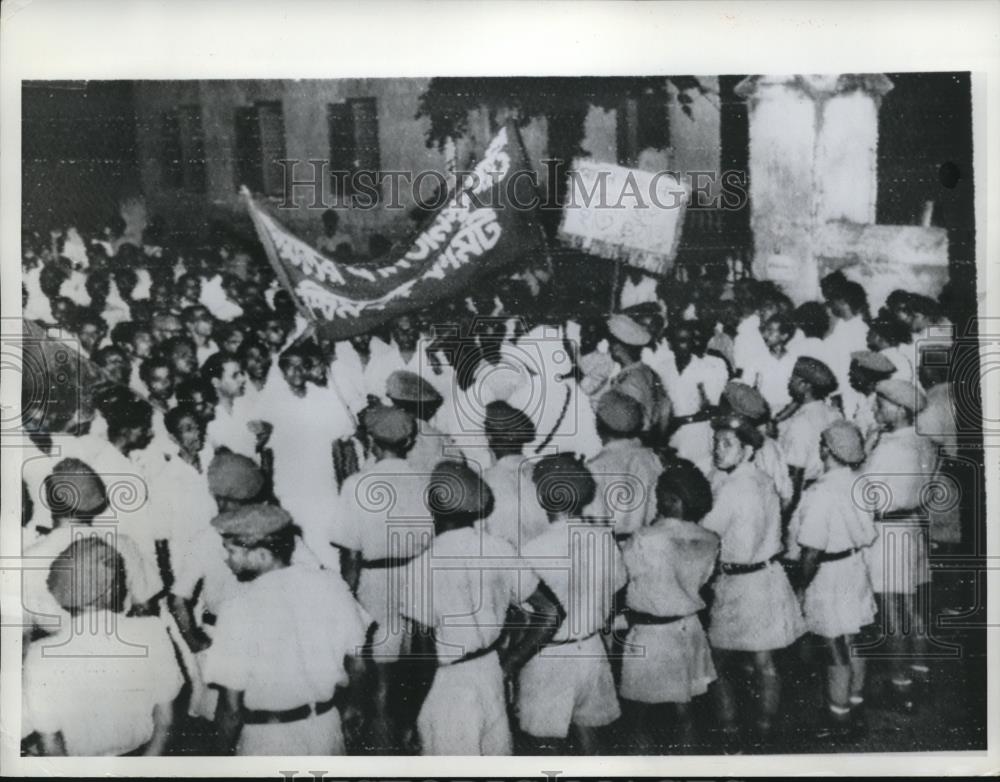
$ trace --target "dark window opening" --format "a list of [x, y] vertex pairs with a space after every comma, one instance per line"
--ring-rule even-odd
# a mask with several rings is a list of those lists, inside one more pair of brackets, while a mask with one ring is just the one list
[[201, 111], [199, 106], [182, 106], [163, 113], [161, 129], [161, 145], [160, 149], [163, 186], [173, 189], [184, 189], [192, 192], [203, 193], [206, 189], [206, 173], [204, 147], [204, 138], [201, 120]]
[[235, 120], [236, 154], [235, 169], [239, 185], [244, 185], [253, 192], [273, 196], [282, 196], [285, 186], [282, 166], [275, 162], [285, 159], [285, 136], [283, 114], [280, 102], [257, 102], [251, 106], [237, 107]]
[[363, 189], [365, 198], [371, 197], [373, 189], [378, 199], [377, 174], [381, 165], [378, 132], [377, 106], [375, 98], [353, 98], [342, 103], [328, 104], [329, 143], [330, 147], [330, 169], [333, 188], [338, 197], [347, 197], [359, 194], [359, 189]]
[[632, 167], [637, 164], [640, 154], [647, 149], [666, 149], [670, 142], [667, 96], [663, 91], [657, 91], [649, 88], [638, 95], [624, 98], [618, 109], [617, 136], [618, 160], [621, 165]]

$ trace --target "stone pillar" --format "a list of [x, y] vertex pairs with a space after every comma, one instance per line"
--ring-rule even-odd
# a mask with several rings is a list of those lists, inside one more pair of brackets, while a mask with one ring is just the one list
[[754, 235], [754, 273], [757, 278], [779, 281], [797, 304], [820, 295], [816, 239], [819, 229], [829, 221], [840, 220], [863, 224], [874, 224], [877, 187], [877, 118], [881, 97], [893, 87], [889, 79], [881, 74], [865, 75], [799, 76], [751, 76], [735, 88], [749, 103], [749, 164], [751, 225]]

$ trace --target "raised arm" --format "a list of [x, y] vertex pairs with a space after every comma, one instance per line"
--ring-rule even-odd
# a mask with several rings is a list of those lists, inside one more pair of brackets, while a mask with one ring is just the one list
[[164, 756], [169, 743], [173, 721], [173, 702], [157, 703], [153, 709], [154, 732], [143, 752], [143, 756]]
[[552, 639], [567, 614], [556, 596], [542, 581], [538, 586], [526, 602], [531, 610], [521, 609], [520, 613], [524, 620], [515, 626], [508, 622], [511, 641], [501, 652], [501, 664], [507, 676], [513, 676], [538, 650]]

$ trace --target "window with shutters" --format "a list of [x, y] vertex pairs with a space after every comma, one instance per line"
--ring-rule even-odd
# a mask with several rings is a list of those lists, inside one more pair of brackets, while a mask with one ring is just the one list
[[635, 166], [641, 153], [647, 149], [666, 149], [670, 142], [667, 98], [664, 93], [648, 90], [638, 95], [623, 99], [618, 111], [617, 135], [618, 163], [625, 166]]
[[205, 192], [206, 184], [204, 142], [200, 106], [187, 105], [164, 112], [162, 116], [160, 153], [163, 185], [168, 188], [188, 190], [194, 192]]
[[285, 159], [285, 131], [281, 103], [276, 101], [261, 101], [249, 106], [237, 107], [235, 119], [235, 171], [237, 187], [244, 185], [253, 192], [273, 196], [282, 196], [284, 187], [283, 168], [276, 161]]
[[380, 165], [380, 151], [378, 137], [377, 105], [375, 98], [351, 98], [342, 103], [328, 104], [328, 113], [330, 153], [330, 168], [333, 191], [341, 198], [359, 194], [359, 184], [364, 190], [364, 197], [370, 197], [373, 190], [379, 196], [377, 184]]
[[163, 113], [161, 120], [161, 143], [160, 147], [161, 161], [161, 180], [164, 187], [176, 189], [183, 186], [183, 152], [181, 140], [180, 119], [177, 110], [172, 110]]

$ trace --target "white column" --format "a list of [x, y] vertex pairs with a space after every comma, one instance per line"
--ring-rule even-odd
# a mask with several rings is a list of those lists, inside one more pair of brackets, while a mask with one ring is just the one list
[[752, 76], [738, 85], [737, 92], [749, 102], [749, 162], [751, 225], [754, 235], [754, 276], [779, 281], [797, 304], [819, 296], [816, 250], [816, 232], [831, 219], [867, 224], [874, 223], [877, 186], [877, 117], [880, 99], [892, 86], [887, 76], [869, 75], [797, 76]]

